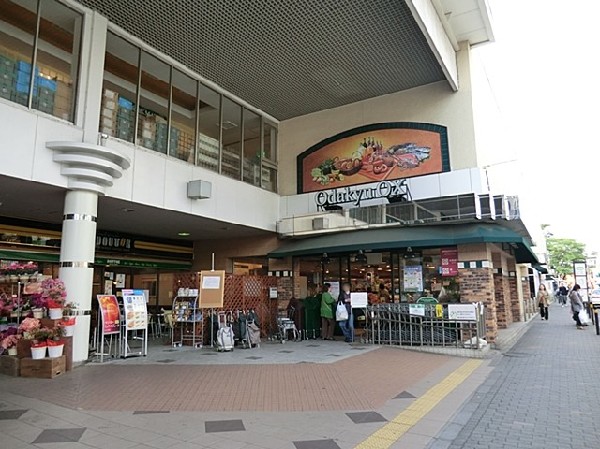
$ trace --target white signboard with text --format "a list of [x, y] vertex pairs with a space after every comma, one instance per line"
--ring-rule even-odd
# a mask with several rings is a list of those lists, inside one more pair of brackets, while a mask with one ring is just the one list
[[448, 304], [448, 316], [449, 320], [464, 321], [476, 321], [477, 317], [476, 306], [473, 304]]

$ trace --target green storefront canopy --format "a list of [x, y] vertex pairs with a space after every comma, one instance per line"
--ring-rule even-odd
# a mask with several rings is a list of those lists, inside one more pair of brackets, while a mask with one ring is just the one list
[[[108, 265], [114, 267], [143, 268], [169, 269], [182, 270], [189, 270], [191, 267], [191, 262], [162, 261], [138, 259], [112, 258], [104, 258], [98, 257], [94, 260], [96, 265]], [[0, 259], [5, 260], [23, 260], [37, 262], [59, 263], [59, 253], [19, 251], [7, 250], [0, 250]]]
[[356, 252], [360, 250], [375, 251], [393, 250], [410, 247], [415, 248], [426, 248], [450, 246], [474, 243], [507, 243], [513, 246], [517, 263], [539, 263], [531, 248], [531, 243], [525, 238], [514, 231], [503, 226], [492, 224], [461, 224], [459, 225], [441, 225], [385, 228], [335, 233], [284, 242], [279, 248], [268, 255], [272, 258], [281, 258], [291, 256]]

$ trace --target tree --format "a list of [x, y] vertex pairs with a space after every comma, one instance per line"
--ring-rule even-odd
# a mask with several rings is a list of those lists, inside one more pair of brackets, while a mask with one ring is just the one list
[[546, 242], [550, 266], [555, 269], [556, 272], [562, 279], [568, 274], [573, 274], [573, 260], [586, 260], [585, 249], [585, 244], [579, 242], [574, 239], [548, 238]]

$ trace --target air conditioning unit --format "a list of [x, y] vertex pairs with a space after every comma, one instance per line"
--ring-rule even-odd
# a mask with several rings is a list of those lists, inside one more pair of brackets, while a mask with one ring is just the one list
[[317, 217], [319, 218], [314, 218], [312, 221], [312, 229], [315, 230], [321, 230], [328, 229], [329, 227], [329, 219], [325, 217]]

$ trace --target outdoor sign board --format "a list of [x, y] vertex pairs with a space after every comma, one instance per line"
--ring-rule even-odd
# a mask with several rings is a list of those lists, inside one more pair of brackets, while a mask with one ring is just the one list
[[409, 311], [410, 315], [419, 316], [425, 316], [425, 304], [410, 304], [409, 307]]
[[127, 290], [122, 290], [123, 297], [125, 321], [127, 330], [146, 330], [148, 322], [147, 311], [146, 298], [142, 290]]
[[224, 288], [225, 278], [225, 272], [222, 270], [207, 270], [201, 271], [200, 290], [200, 308], [219, 308], [223, 307]]
[[314, 145], [298, 156], [297, 160], [298, 182], [298, 193], [306, 193], [332, 189], [338, 189], [361, 184], [402, 179], [429, 174], [445, 172], [450, 170], [447, 131], [445, 126], [422, 123], [392, 122], [372, 124], [348, 130], [326, 139]]
[[423, 291], [423, 285], [422, 266], [417, 265], [415, 266], [408, 266], [404, 267], [404, 291], [409, 292], [418, 292]]
[[476, 321], [477, 317], [476, 306], [473, 304], [448, 304], [448, 316], [449, 320], [464, 321]]
[[104, 335], [116, 334], [120, 333], [120, 314], [119, 307], [116, 296], [112, 295], [97, 295], [97, 299], [99, 304], [100, 314], [102, 321], [102, 329]]
[[352, 309], [353, 308], [367, 308], [368, 304], [368, 297], [367, 292], [353, 292], [350, 296]]

